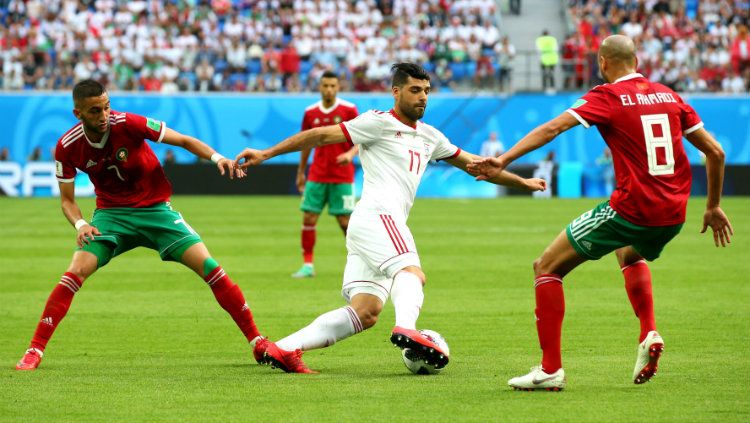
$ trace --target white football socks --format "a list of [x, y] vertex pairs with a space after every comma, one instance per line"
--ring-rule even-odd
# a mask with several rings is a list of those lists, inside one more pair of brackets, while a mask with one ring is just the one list
[[292, 351], [299, 349], [305, 351], [314, 349], [327, 347], [337, 342], [362, 331], [362, 325], [356, 313], [349, 305], [335, 310], [330, 311], [317, 317], [312, 323], [296, 332], [275, 343], [281, 350]]
[[402, 271], [395, 275], [390, 295], [394, 306], [396, 325], [408, 329], [416, 329], [416, 322], [423, 304], [424, 296], [422, 283], [420, 279], [416, 274], [410, 272]]

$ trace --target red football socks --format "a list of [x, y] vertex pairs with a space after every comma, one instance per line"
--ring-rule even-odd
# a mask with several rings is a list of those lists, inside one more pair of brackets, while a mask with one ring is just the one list
[[316, 226], [306, 226], [308, 225], [302, 227], [301, 236], [301, 245], [302, 245], [304, 264], [313, 264], [313, 251], [316, 240]]
[[632, 264], [622, 268], [623, 275], [625, 279], [625, 288], [635, 314], [640, 319], [640, 331], [639, 342], [643, 342], [649, 331], [656, 330], [653, 302], [652, 285], [650, 269], [645, 261], [641, 260]]
[[542, 369], [549, 374], [553, 373], [562, 367], [561, 358], [561, 332], [565, 309], [564, 295], [561, 276], [554, 274], [545, 274], [535, 277], [535, 287], [536, 307], [535, 311], [538, 336], [543, 354], [542, 363]]
[[219, 265], [204, 278], [204, 279], [211, 289], [217, 301], [221, 306], [225, 310], [229, 313], [248, 341], [250, 341], [260, 334], [256, 326], [250, 309], [239, 286], [233, 283], [224, 270]]
[[49, 296], [40, 320], [33, 336], [30, 347], [44, 351], [49, 340], [60, 322], [65, 316], [72, 302], [74, 295], [80, 288], [82, 283], [76, 275], [67, 271], [62, 277]]

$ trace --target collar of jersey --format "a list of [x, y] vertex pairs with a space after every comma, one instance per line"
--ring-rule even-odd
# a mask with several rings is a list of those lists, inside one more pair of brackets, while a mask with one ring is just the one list
[[110, 130], [109, 128], [106, 133], [103, 135], [101, 140], [99, 143], [95, 143], [91, 142], [86, 134], [85, 127], [83, 132], [85, 138], [89, 145], [90, 145], [95, 148], [100, 149], [104, 148], [108, 140], [108, 137], [110, 133], [111, 128], [111, 124], [110, 126]]
[[637, 73], [632, 73], [619, 78], [612, 83], [617, 83], [623, 81], [632, 79], [637, 78], [642, 78], [643, 76], [642, 74], [635, 72]]
[[403, 121], [399, 115], [395, 112], [395, 109], [391, 109], [389, 112], [392, 116], [396, 118], [398, 121], [407, 126], [413, 129], [417, 129], [417, 127], [416, 123], [413, 125], [407, 123]]
[[328, 114], [337, 108], [339, 104], [339, 100], [340, 99], [336, 98], [333, 104], [330, 108], [327, 108], [327, 109], [323, 107], [323, 101], [321, 100], [318, 107], [320, 111], [326, 114]]

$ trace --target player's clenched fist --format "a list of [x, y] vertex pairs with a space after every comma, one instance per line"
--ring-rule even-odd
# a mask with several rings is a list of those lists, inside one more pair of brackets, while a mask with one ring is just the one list
[[536, 178], [530, 178], [525, 180], [527, 189], [531, 191], [545, 191], [547, 188], [547, 184], [545, 180], [544, 179]]
[[266, 158], [262, 151], [254, 149], [246, 148], [241, 153], [236, 156], [234, 164], [235, 167], [241, 169], [246, 169], [247, 167], [260, 165]]

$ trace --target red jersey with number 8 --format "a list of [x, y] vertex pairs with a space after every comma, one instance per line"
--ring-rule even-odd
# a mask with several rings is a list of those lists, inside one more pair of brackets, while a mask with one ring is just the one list
[[58, 140], [55, 151], [56, 175], [59, 182], [66, 183], [73, 183], [78, 169], [88, 174], [95, 189], [97, 208], [113, 208], [120, 207], [135, 208], [146, 207], [170, 200], [172, 188], [155, 154], [145, 140], [161, 142], [166, 131], [166, 123], [134, 114], [111, 111], [109, 119], [109, 130], [98, 143], [89, 142], [81, 122], [68, 131]]
[[630, 222], [642, 226], [668, 226], [685, 222], [686, 207], [691, 187], [691, 169], [683, 145], [682, 137], [702, 127], [703, 123], [692, 107], [684, 102], [675, 92], [663, 85], [651, 82], [640, 74], [634, 73], [619, 79], [613, 83], [596, 86], [566, 110], [587, 128], [595, 125], [612, 152], [617, 186], [610, 199], [610, 205], [617, 213]]

